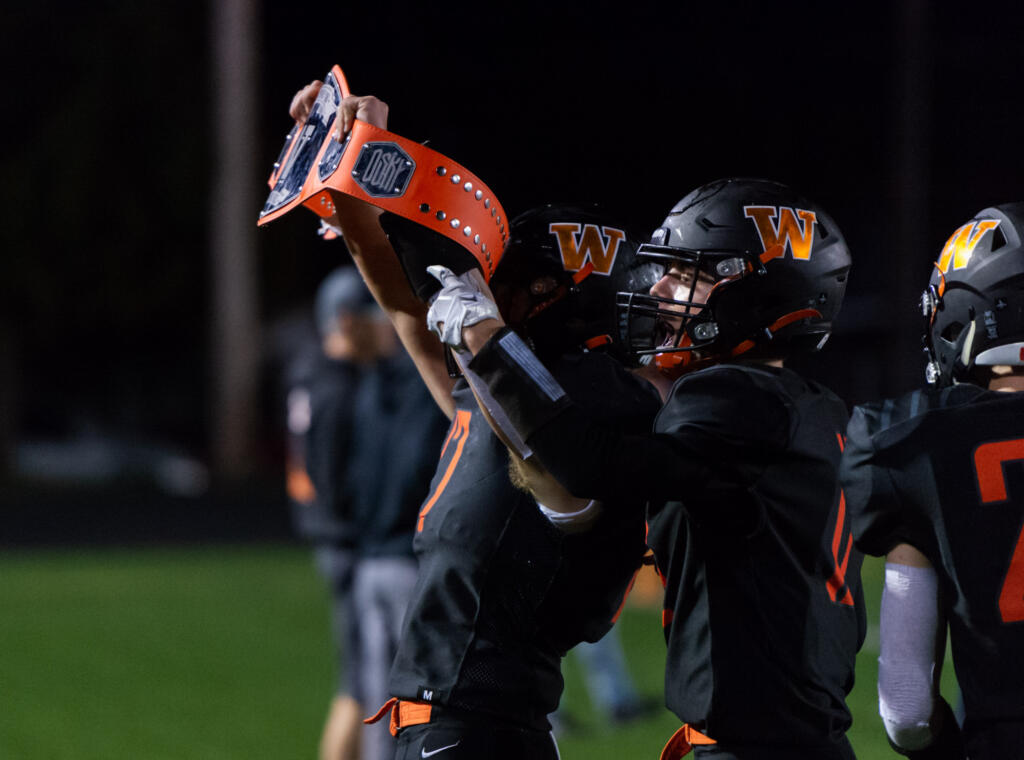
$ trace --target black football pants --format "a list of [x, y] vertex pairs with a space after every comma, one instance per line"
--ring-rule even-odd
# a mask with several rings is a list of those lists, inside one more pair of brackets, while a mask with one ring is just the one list
[[508, 760], [559, 760], [558, 749], [552, 734], [548, 731], [515, 727], [482, 719], [478, 721], [453, 718], [449, 716], [440, 716], [430, 723], [403, 728], [398, 735], [398, 745], [395, 760]]

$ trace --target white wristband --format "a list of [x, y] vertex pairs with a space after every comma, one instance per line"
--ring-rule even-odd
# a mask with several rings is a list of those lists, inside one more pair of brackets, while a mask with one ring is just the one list
[[566, 532], [576, 532], [587, 528], [596, 518], [600, 512], [600, 504], [592, 499], [581, 509], [571, 512], [558, 512], [547, 507], [538, 501], [537, 505], [544, 516], [555, 526]]

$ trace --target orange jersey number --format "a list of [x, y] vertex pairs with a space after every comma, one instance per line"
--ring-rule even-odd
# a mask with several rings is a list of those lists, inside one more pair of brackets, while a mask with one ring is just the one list
[[[1009, 499], [1002, 465], [1007, 462], [1024, 459], [1024, 438], [980, 444], [974, 454], [974, 465], [982, 504], [1004, 501]], [[1001, 619], [1006, 623], [1024, 621], [1024, 527], [1016, 540], [1014, 551], [1001, 589], [998, 603]]]

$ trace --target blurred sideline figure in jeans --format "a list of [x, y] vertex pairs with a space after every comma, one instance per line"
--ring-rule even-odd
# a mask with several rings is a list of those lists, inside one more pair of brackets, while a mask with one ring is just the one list
[[390, 326], [351, 266], [334, 270], [318, 289], [314, 312], [321, 341], [314, 351], [302, 352], [288, 370], [289, 490], [296, 530], [314, 544], [317, 566], [331, 590], [332, 625], [338, 661], [338, 685], [321, 738], [321, 760], [380, 760], [394, 755], [394, 741], [384, 725], [363, 727], [360, 720], [366, 708], [386, 701], [386, 683], [406, 606], [417, 576], [411, 540], [419, 507], [427, 492], [447, 420], [436, 408]]
[[603, 718], [617, 724], [625, 723], [641, 717], [660, 708], [660, 701], [647, 700], [641, 697], [629, 672], [627, 659], [617, 627], [613, 627], [604, 637], [595, 642], [583, 642], [571, 650], [579, 663], [588, 695], [593, 706]]

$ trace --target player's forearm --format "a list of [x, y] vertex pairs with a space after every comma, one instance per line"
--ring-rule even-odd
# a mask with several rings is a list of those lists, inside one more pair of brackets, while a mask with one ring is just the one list
[[462, 334], [466, 347], [474, 356], [478, 354], [483, 347], [505, 326], [504, 323], [496, 320], [489, 319], [467, 327], [463, 327]]
[[572, 405], [527, 438], [527, 442], [550, 473], [574, 496], [594, 499], [607, 503], [634, 502], [638, 499], [658, 501], [678, 500], [684, 493], [695, 497], [709, 479], [710, 473], [697, 456], [686, 455], [672, 438], [666, 435], [631, 435], [599, 425], [579, 407]]
[[400, 339], [435, 401], [444, 414], [451, 420], [455, 415], [455, 403], [451, 393], [455, 381], [450, 376], [443, 352], [448, 349], [438, 342], [435, 336], [425, 329], [425, 314], [412, 312], [391, 313], [391, 318]]
[[583, 509], [592, 501], [588, 498], [574, 497], [559, 481], [546, 471], [535, 455], [526, 460], [519, 459], [510, 449], [510, 463], [514, 484], [529, 491], [536, 501], [552, 512], [563, 514], [576, 513]]
[[[887, 557], [881, 607], [879, 674], [878, 678], [880, 711], [889, 739], [907, 756], [926, 758], [948, 756], [944, 754], [930, 754], [943, 727], [936, 706], [942, 701], [937, 692], [937, 663], [943, 643], [944, 622], [940, 612], [937, 574], [925, 557], [911, 545], [902, 544], [895, 547]], [[927, 750], [925, 754], [915, 754]]]
[[340, 229], [354, 261], [375, 300], [393, 321], [396, 315], [425, 316], [426, 306], [412, 293], [400, 264], [379, 222], [380, 209], [349, 196], [339, 195], [336, 200], [337, 212], [330, 222]]
[[338, 212], [332, 222], [340, 228], [354, 262], [374, 298], [393, 323], [398, 336], [438, 405], [449, 418], [454, 415], [454, 403], [450, 394], [454, 380], [449, 377], [443, 352], [445, 348], [426, 328], [427, 306], [414, 295], [396, 256], [379, 222], [379, 210], [354, 198], [344, 197], [337, 202]]

